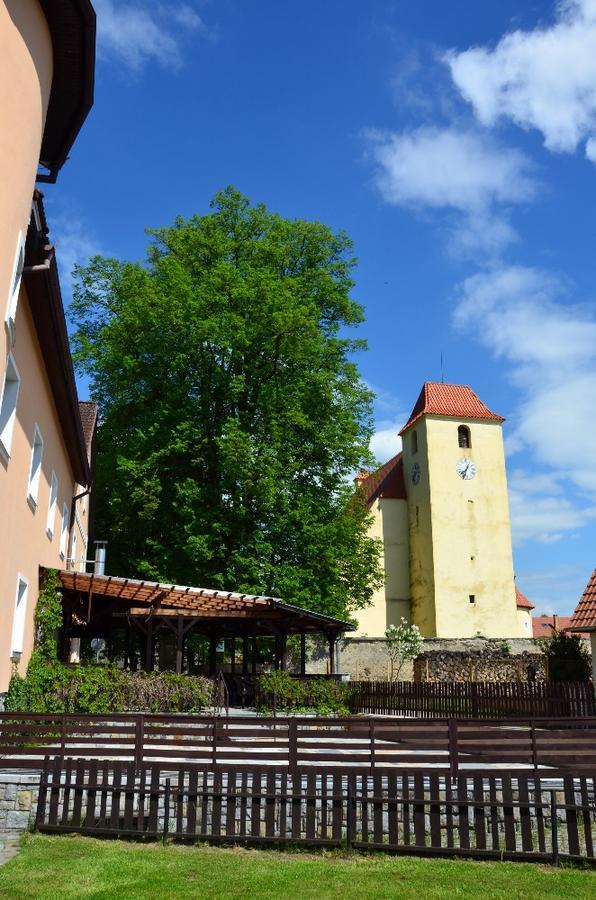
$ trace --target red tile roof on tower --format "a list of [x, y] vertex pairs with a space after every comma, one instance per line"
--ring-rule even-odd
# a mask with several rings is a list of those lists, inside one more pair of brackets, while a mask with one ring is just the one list
[[373, 473], [360, 473], [355, 479], [367, 506], [371, 505], [377, 498], [394, 499], [406, 499], [402, 454], [399, 453]]
[[466, 419], [476, 419], [486, 421], [504, 422], [504, 418], [492, 412], [479, 398], [469, 386], [448, 384], [433, 382], [426, 382], [423, 387], [407, 423], [400, 431], [401, 436], [412, 424], [426, 414], [445, 416]]
[[529, 600], [517, 587], [515, 588], [516, 594], [516, 604], [517, 608], [522, 608], [530, 610], [535, 608], [534, 604], [532, 604]]
[[570, 629], [574, 631], [596, 631], [596, 571], [595, 569], [571, 618]]

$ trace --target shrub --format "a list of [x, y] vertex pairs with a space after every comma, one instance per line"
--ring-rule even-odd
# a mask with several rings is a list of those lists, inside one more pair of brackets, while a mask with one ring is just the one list
[[401, 671], [406, 662], [414, 659], [420, 654], [423, 644], [423, 638], [417, 625], [408, 625], [407, 620], [402, 617], [399, 625], [389, 625], [385, 632], [386, 649], [389, 656], [391, 669], [391, 680], [398, 680]]
[[288, 712], [316, 712], [322, 715], [333, 714], [348, 715], [351, 690], [348, 685], [337, 682], [331, 679], [319, 678], [300, 680], [283, 671], [278, 671], [260, 675], [257, 680], [257, 708], [259, 712], [269, 712], [273, 710]]
[[575, 681], [589, 681], [591, 677], [591, 656], [585, 648], [579, 635], [565, 633], [554, 630], [552, 636], [547, 639], [542, 639], [538, 642], [542, 651], [547, 659], [549, 680], [554, 682]]
[[13, 675], [5, 703], [6, 711], [31, 712], [105, 714], [138, 711], [161, 713], [197, 712], [214, 704], [214, 683], [208, 678], [167, 673], [130, 672], [111, 666], [81, 665], [69, 668], [57, 661], [44, 664], [32, 659], [25, 678]]

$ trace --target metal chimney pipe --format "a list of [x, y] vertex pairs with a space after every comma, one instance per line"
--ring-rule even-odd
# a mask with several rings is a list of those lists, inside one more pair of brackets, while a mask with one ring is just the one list
[[106, 551], [107, 541], [94, 541], [95, 547], [94, 574], [99, 575], [105, 575], [105, 569]]

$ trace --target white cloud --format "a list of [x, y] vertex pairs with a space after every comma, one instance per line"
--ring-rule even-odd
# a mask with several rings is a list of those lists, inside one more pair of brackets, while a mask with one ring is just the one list
[[95, 240], [84, 220], [72, 215], [60, 215], [52, 217], [50, 238], [56, 249], [56, 257], [60, 275], [61, 286], [64, 294], [70, 295], [72, 288], [72, 273], [75, 265], [85, 265], [92, 256], [104, 254], [99, 241]]
[[457, 217], [453, 241], [457, 249], [467, 251], [483, 250], [494, 255], [515, 238], [515, 233], [507, 220], [504, 208], [532, 198], [536, 187], [529, 160], [518, 150], [504, 147], [485, 134], [474, 130], [462, 130], [455, 127], [442, 128], [427, 126], [411, 131], [398, 133], [368, 132], [367, 137], [373, 159], [377, 165], [376, 184], [387, 203], [421, 209], [441, 208], [453, 211]]
[[492, 125], [501, 117], [509, 118], [520, 127], [537, 129], [542, 133], [545, 145], [552, 151], [574, 152], [580, 142], [587, 140], [586, 156], [596, 162], [596, 0], [563, 0], [555, 6], [556, 18], [553, 24], [526, 31], [518, 30], [504, 35], [494, 48], [474, 47], [462, 52], [451, 51], [445, 57], [455, 84], [465, 99], [471, 103], [478, 118], [485, 125]]
[[386, 462], [395, 455], [402, 450], [402, 441], [398, 434], [406, 419], [400, 419], [398, 420], [384, 420], [378, 423], [378, 426], [370, 442], [370, 449], [378, 461], [382, 464]]
[[97, 16], [97, 46], [99, 59], [115, 60], [137, 73], [152, 60], [164, 68], [178, 69], [182, 62], [182, 46], [189, 35], [202, 32], [204, 27], [201, 17], [192, 7], [184, 3], [170, 3], [166, 6], [154, 2], [134, 3], [117, 2], [113, 0], [94, 0]]
[[523, 471], [512, 470], [509, 480], [509, 497], [513, 539], [515, 544], [519, 546], [531, 540], [546, 544], [556, 542], [577, 531], [596, 519], [596, 510], [593, 505], [579, 506], [563, 494], [561, 488], [557, 484], [557, 475], [543, 476], [545, 482], [539, 486], [530, 480], [526, 481]]
[[[566, 286], [550, 273], [532, 268], [508, 267], [472, 276], [463, 283], [454, 315], [455, 326], [474, 335], [496, 356], [508, 361], [510, 378], [522, 392], [523, 399], [515, 417], [512, 444], [515, 459], [528, 452], [533, 463], [545, 467], [547, 471], [529, 478], [522, 472], [513, 473], [511, 483], [512, 522], [515, 536], [521, 540], [532, 538], [550, 542], [596, 519], [596, 417], [593, 410], [596, 393], [596, 314], [592, 308], [568, 304]], [[549, 489], [548, 476], [553, 480]]]

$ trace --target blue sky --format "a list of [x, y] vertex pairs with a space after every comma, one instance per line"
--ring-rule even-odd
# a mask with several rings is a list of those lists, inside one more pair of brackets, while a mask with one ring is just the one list
[[593, 248], [596, 207], [596, 0], [555, 2], [452, 0], [374, 0], [286, 0], [209, 0], [93, 0], [99, 17], [95, 105], [56, 186], [45, 189], [50, 224], [62, 265], [65, 297], [70, 267], [95, 252], [142, 260], [146, 243], [144, 228], [169, 224], [175, 216], [206, 212], [211, 195], [229, 183], [283, 215], [318, 219], [352, 236], [359, 261], [354, 294], [366, 307], [368, 350], [359, 360], [364, 377], [378, 394], [375, 452], [383, 462], [400, 447], [396, 435], [425, 380], [441, 379], [441, 354], [446, 381], [470, 384], [491, 408], [504, 415], [517, 579], [539, 611], [570, 613], [596, 563], [596, 319]]

